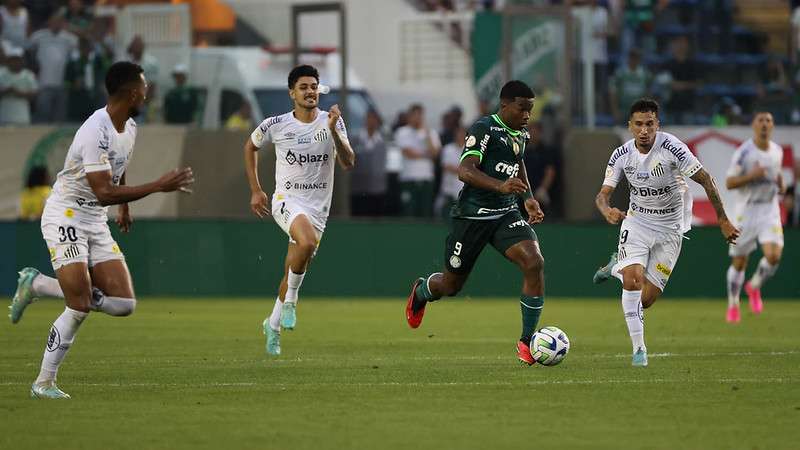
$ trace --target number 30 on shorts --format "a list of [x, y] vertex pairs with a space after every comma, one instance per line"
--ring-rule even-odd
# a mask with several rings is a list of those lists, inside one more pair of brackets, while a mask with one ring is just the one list
[[71, 226], [65, 227], [60, 225], [58, 229], [59, 233], [59, 242], [63, 243], [68, 240], [71, 242], [75, 242], [78, 240], [75, 228]]

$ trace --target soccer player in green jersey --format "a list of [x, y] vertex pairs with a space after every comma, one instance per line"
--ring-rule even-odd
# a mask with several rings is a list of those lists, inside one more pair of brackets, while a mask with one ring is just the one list
[[[531, 366], [534, 361], [529, 349], [529, 342], [534, 332], [544, 304], [543, 260], [535, 232], [530, 225], [543, 221], [544, 215], [538, 203], [533, 197], [522, 158], [529, 136], [526, 129], [534, 99], [534, 92], [524, 82], [515, 80], [505, 84], [500, 93], [500, 108], [497, 114], [483, 117], [473, 124], [468, 132], [458, 171], [459, 178], [465, 184], [451, 213], [452, 218], [451, 231], [446, 241], [444, 271], [415, 279], [406, 307], [406, 318], [411, 329], [420, 327], [427, 303], [445, 296], [454, 296], [460, 291], [483, 248], [489, 244], [519, 267], [524, 275], [521, 298], [522, 330], [517, 347], [517, 356], [521, 362]], [[523, 218], [519, 208], [521, 199], [528, 218]]]

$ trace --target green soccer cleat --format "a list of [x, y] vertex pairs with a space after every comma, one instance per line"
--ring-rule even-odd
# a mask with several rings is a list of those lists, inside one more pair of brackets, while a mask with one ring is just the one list
[[280, 324], [282, 328], [289, 330], [293, 330], [296, 325], [296, 302], [284, 302], [282, 306]]
[[33, 280], [41, 273], [35, 268], [25, 267], [19, 273], [17, 288], [9, 308], [10, 312], [9, 317], [13, 324], [18, 323], [22, 317], [23, 313], [27, 306], [31, 304], [35, 299], [32, 289]]
[[280, 344], [280, 332], [272, 329], [269, 324], [269, 317], [263, 321], [263, 332], [266, 337], [266, 352], [271, 355], [280, 355], [281, 351]]
[[609, 262], [604, 266], [598, 269], [595, 273], [593, 277], [593, 284], [600, 284], [606, 281], [612, 277], [612, 270], [614, 266], [618, 261], [618, 254], [619, 253], [615, 252], [611, 254]]
[[70, 395], [64, 392], [57, 387], [54, 381], [51, 381], [46, 383], [40, 384], [34, 383], [31, 387], [30, 392], [31, 398], [38, 399], [67, 399], [71, 398]]
[[637, 351], [633, 353], [632, 360], [632, 366], [637, 367], [646, 367], [648, 364], [648, 362], [646, 350], [640, 347]]

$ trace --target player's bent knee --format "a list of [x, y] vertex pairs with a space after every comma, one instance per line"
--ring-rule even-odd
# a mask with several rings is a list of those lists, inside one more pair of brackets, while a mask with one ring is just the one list
[[780, 254], [772, 254], [770, 255], [765, 255], [766, 260], [769, 264], [774, 266], [779, 264], [781, 260], [781, 258]]

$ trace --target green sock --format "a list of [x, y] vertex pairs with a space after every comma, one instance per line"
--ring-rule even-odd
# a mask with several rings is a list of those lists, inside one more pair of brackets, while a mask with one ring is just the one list
[[536, 330], [537, 325], [543, 308], [544, 302], [543, 296], [532, 296], [522, 295], [520, 302], [522, 318], [522, 330], [520, 340], [524, 342], [529, 343], [533, 334]]
[[427, 277], [420, 277], [421, 281], [417, 286], [415, 292], [415, 299], [421, 302], [426, 302], [434, 300], [433, 296], [428, 287]]

